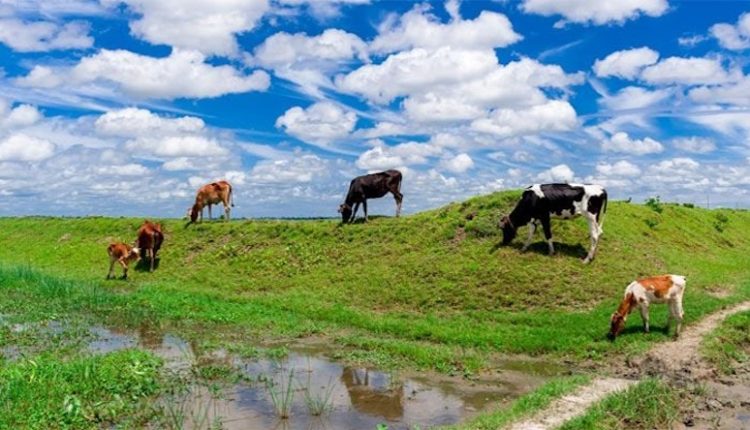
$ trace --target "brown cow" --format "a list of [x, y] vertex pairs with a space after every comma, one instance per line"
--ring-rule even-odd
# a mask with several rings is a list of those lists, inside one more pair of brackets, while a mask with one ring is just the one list
[[157, 253], [162, 245], [164, 237], [161, 226], [146, 219], [138, 231], [137, 242], [138, 248], [140, 248], [142, 255], [148, 256], [150, 260], [150, 272], [153, 272]]
[[117, 261], [122, 266], [123, 270], [123, 274], [121, 279], [127, 279], [128, 266], [131, 262], [140, 260], [140, 252], [139, 248], [130, 246], [130, 245], [120, 242], [114, 242], [108, 246], [107, 251], [110, 258], [110, 265], [108, 274], [106, 279], [114, 279], [114, 265]]
[[225, 179], [202, 186], [198, 191], [196, 196], [194, 205], [188, 210], [188, 215], [190, 223], [194, 223], [200, 218], [201, 222], [203, 217], [203, 208], [208, 206], [209, 215], [209, 219], [212, 219], [211, 209], [211, 205], [222, 203], [224, 207], [226, 221], [230, 219], [230, 207], [234, 207], [232, 195], [232, 186]]

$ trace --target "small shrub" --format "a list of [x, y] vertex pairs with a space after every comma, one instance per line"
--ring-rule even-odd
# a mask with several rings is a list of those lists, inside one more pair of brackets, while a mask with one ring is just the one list
[[693, 203], [683, 203], [683, 205], [684, 207], [692, 209], [696, 207], [695, 206]]
[[662, 213], [663, 209], [663, 205], [661, 201], [659, 196], [655, 196], [657, 197], [652, 197], [646, 200], [645, 205], [654, 211], [658, 213]]
[[724, 230], [729, 221], [729, 219], [727, 215], [721, 212], [717, 212], [715, 215], [715, 220], [713, 224], [714, 228], [721, 234]]
[[654, 230], [659, 223], [659, 222], [657, 219], [653, 218], [648, 218], [644, 220], [645, 224], [651, 229]]

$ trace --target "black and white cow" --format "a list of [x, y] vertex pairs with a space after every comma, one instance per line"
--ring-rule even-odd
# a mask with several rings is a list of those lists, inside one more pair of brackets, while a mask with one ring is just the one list
[[582, 215], [588, 220], [591, 240], [591, 247], [583, 263], [588, 263], [594, 259], [599, 239], [603, 232], [601, 215], [606, 212], [607, 200], [607, 192], [602, 186], [596, 185], [562, 184], [536, 184], [527, 188], [523, 193], [521, 199], [511, 213], [501, 219], [499, 225], [503, 232], [503, 245], [508, 245], [515, 237], [519, 227], [530, 224], [527, 241], [521, 250], [525, 251], [529, 247], [538, 223], [542, 224], [550, 255], [554, 254], [554, 249], [550, 224], [550, 217], [569, 219]]

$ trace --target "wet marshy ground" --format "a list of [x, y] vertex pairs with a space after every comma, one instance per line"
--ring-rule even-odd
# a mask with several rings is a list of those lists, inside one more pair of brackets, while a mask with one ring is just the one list
[[[96, 326], [79, 329], [87, 332], [78, 346], [93, 354], [101, 354], [128, 348], [138, 348], [150, 351], [164, 360], [166, 371], [185, 382], [159, 400], [167, 426], [174, 428], [204, 428], [216, 426], [226, 429], [373, 429], [383, 423], [390, 429], [430, 428], [435, 426], [458, 423], [484, 410], [497, 407], [535, 388], [551, 377], [567, 372], [562, 366], [532, 360], [505, 360], [494, 363], [494, 370], [471, 380], [432, 373], [393, 373], [371, 368], [345, 365], [329, 358], [334, 346], [325, 343], [313, 344], [309, 343], [287, 349], [281, 358], [242, 358], [222, 350], [197, 355], [191, 344], [180, 337], [148, 329], [133, 331]], [[195, 367], [205, 365], [231, 370], [239, 377], [209, 383], [193, 378]], [[51, 337], [67, 331], [65, 324], [51, 321], [41, 328]], [[6, 346], [3, 351], [5, 359], [17, 359], [20, 353], [18, 347]], [[13, 331], [40, 330], [32, 325], [16, 324], [5, 328]]]

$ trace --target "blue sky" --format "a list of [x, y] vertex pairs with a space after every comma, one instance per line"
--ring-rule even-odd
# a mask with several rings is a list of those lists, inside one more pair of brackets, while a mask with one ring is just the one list
[[[665, 200], [734, 207], [750, 207], [750, 64], [750, 1], [598, 0], [439, 1], [427, 2], [349, 0], [82, 0], [66, 1], [0, 0], [0, 215], [63, 215], [182, 216], [200, 185], [223, 177], [236, 185], [236, 216], [334, 216], [352, 176], [396, 167], [404, 172], [404, 211], [414, 212], [479, 194], [541, 182], [583, 182], [603, 184], [614, 198], [644, 199], [658, 194]], [[391, 214], [396, 208], [391, 198], [371, 203], [371, 212]]]

